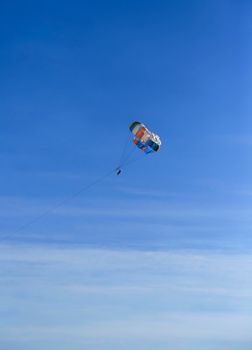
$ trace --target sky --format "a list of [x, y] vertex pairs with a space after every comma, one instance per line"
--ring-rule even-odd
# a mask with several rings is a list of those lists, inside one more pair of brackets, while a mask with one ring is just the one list
[[[250, 350], [252, 346], [252, 183], [252, 101], [252, 45], [252, 4], [248, 1], [182, 1], [111, 1], [24, 1], [3, 2], [0, 14], [0, 184], [0, 350], [77, 350], [85, 348], [96, 350], [132, 349], [157, 350]], [[132, 149], [128, 125], [134, 120], [139, 120], [161, 137], [162, 147], [158, 153], [146, 156], [133, 148], [132, 162], [123, 168], [119, 177], [113, 171], [118, 165], [125, 146]], [[70, 198], [81, 189], [79, 196]]]

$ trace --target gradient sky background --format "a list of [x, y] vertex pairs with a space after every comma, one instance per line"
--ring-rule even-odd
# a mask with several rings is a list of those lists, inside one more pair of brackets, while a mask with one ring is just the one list
[[[0, 14], [0, 154], [1, 165], [0, 224], [1, 235], [0, 252], [0, 348], [6, 350], [82, 349], [101, 350], [129, 349], [134, 350], [250, 350], [252, 346], [252, 183], [252, 104], [251, 100], [252, 86], [252, 5], [250, 1], [73, 1], [52, 1], [10, 1], [2, 4]], [[16, 229], [117, 166], [126, 138], [130, 139], [128, 124], [135, 119], [142, 121], [162, 138], [162, 150], [157, 154], [147, 157], [137, 154], [138, 160], [124, 169], [120, 177], [113, 175], [20, 232]]]

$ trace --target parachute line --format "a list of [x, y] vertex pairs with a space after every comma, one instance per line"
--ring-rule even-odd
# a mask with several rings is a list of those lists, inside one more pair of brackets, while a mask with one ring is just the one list
[[91, 188], [95, 186], [100, 183], [112, 174], [118, 169], [114, 167], [114, 169], [110, 171], [94, 181], [81, 188], [80, 189], [61, 201], [60, 201], [55, 205], [49, 208], [36, 217], [27, 222], [11, 233], [5, 236], [1, 237], [0, 238], [1, 242], [6, 240], [10, 238], [21, 231], [22, 231], [43, 218], [48, 216], [49, 215], [57, 209], [63, 206], [68, 202], [73, 199], [77, 197]]

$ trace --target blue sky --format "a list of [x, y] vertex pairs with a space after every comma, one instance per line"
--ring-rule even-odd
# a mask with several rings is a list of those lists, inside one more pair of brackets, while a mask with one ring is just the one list
[[[0, 346], [7, 350], [82, 349], [125, 349], [166, 350], [169, 346], [176, 350], [251, 350], [252, 338], [252, 285], [251, 278], [252, 178], [251, 63], [252, 7], [249, 1], [130, 1], [125, 2], [107, 1], [54, 1], [16, 1], [3, 4], [0, 16], [0, 157], [1, 161], [0, 224], [1, 237], [8, 237], [0, 243], [1, 276], [0, 301]], [[142, 121], [163, 139], [160, 153], [146, 157], [136, 151], [137, 161], [124, 168], [121, 177], [113, 175], [22, 231], [18, 228], [117, 166], [126, 139], [130, 139], [128, 124], [135, 119]]]

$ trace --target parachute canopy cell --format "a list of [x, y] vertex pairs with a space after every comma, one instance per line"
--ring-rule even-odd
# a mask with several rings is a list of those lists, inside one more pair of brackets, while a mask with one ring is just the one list
[[147, 154], [152, 152], [156, 152], [160, 149], [161, 143], [160, 137], [156, 134], [148, 130], [146, 126], [138, 121], [133, 121], [129, 126], [130, 131], [132, 132], [134, 136], [133, 141], [139, 149], [141, 149], [143, 152]]

